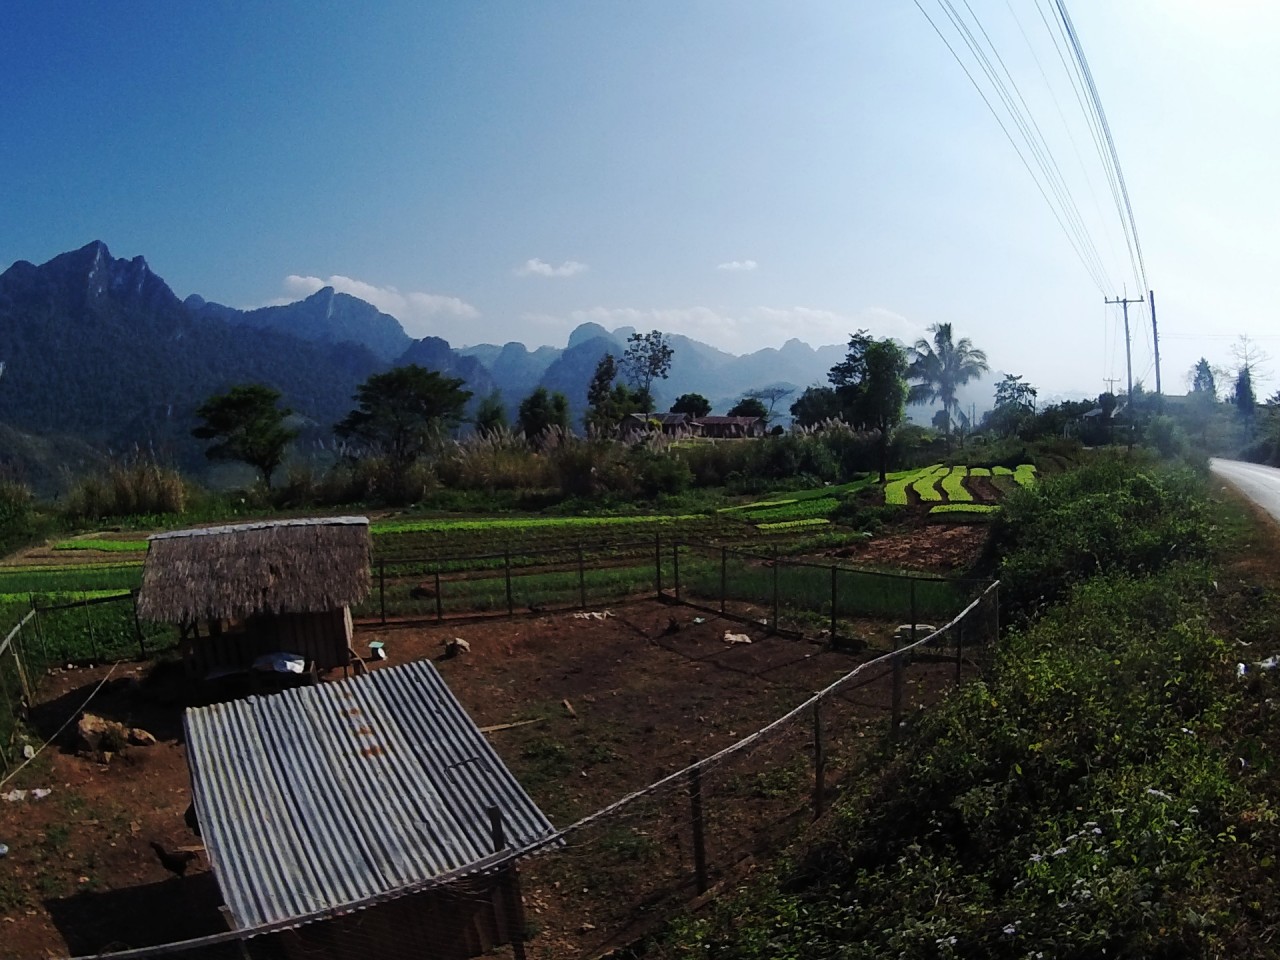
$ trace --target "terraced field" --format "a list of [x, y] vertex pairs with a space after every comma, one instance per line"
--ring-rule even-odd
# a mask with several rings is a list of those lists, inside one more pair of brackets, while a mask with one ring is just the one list
[[894, 475], [885, 488], [885, 503], [892, 505], [904, 506], [915, 504], [930, 506], [930, 515], [956, 519], [963, 516], [980, 518], [993, 512], [1001, 499], [1020, 486], [1029, 486], [1035, 482], [1037, 468], [1031, 464], [1022, 464], [1015, 468], [1000, 466], [990, 468], [978, 467], [933, 465], [917, 471]]

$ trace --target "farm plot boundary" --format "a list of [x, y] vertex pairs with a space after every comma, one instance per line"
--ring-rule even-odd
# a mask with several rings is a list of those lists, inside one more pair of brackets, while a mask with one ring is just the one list
[[[888, 742], [896, 738], [920, 703], [911, 703], [909, 676], [930, 670], [940, 689], [959, 683], [965, 651], [978, 652], [990, 644], [998, 632], [998, 583], [990, 583], [947, 623], [892, 650], [858, 663], [831, 683], [725, 747], [669, 773], [572, 822], [549, 837], [520, 848], [505, 847], [497, 834], [494, 853], [469, 867], [271, 925], [231, 931], [181, 942], [96, 955], [124, 960], [158, 957], [209, 960], [216, 957], [273, 957], [279, 955], [281, 938], [325, 941], [324, 928], [306, 929], [319, 921], [338, 920], [348, 947], [367, 955], [412, 956], [433, 948], [447, 954], [452, 943], [389, 942], [372, 912], [424, 891], [457, 895], [463, 903], [476, 880], [503, 871], [519, 878], [524, 890], [521, 941], [499, 955], [537, 958], [602, 956], [640, 939], [678, 911], [698, 908], [751, 872], [761, 861], [798, 840], [844, 790], [853, 788], [868, 744], [853, 733], [847, 702], [878, 678], [888, 682]], [[552, 897], [566, 902], [573, 929], [544, 927], [541, 918]], [[607, 916], [577, 905], [588, 894], [587, 882], [616, 907]], [[953, 674], [921, 658], [928, 648], [950, 651], [956, 666]], [[764, 824], [743, 837], [743, 810], [748, 806], [766, 812]]]

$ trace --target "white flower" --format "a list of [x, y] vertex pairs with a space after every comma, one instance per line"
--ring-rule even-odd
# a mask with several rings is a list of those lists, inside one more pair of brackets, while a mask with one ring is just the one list
[[1003, 928], [1003, 932], [1007, 935], [1013, 935], [1017, 932], [1016, 925], [1012, 923], [1010, 923]]
[[1059, 856], [1067, 853], [1068, 851], [1066, 847], [1061, 847], [1053, 851], [1053, 856]]
[[1041, 862], [1043, 860], [1043, 856], [1039, 853], [1031, 854], [1030, 862], [1037, 863]]

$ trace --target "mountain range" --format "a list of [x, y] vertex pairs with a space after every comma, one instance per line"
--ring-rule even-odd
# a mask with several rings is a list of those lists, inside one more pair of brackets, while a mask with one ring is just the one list
[[[519, 401], [539, 385], [565, 393], [576, 421], [585, 410], [587, 384], [606, 351], [620, 358], [632, 329], [585, 323], [573, 330], [564, 348], [528, 347], [519, 341], [454, 348], [442, 338], [411, 338], [396, 319], [361, 300], [327, 287], [296, 303], [241, 310], [193, 295], [181, 300], [141, 257], [114, 259], [104, 243], [97, 241], [38, 265], [19, 260], [0, 275], [0, 431], [0, 466], [27, 473], [35, 485], [48, 488], [48, 464], [34, 468], [24, 450], [73, 448], [119, 454], [137, 448], [157, 451], [190, 469], [203, 467], [202, 446], [190, 436], [196, 407], [210, 395], [238, 383], [261, 382], [278, 389], [298, 416], [304, 445], [331, 443], [331, 427], [350, 410], [355, 388], [371, 374], [413, 362], [465, 381], [474, 401], [498, 391], [513, 421]], [[669, 378], [653, 384], [659, 410], [687, 391], [704, 394], [721, 414], [747, 391], [768, 386], [803, 387], [825, 381], [827, 371], [845, 355], [843, 345], [812, 347], [798, 340], [739, 356], [677, 334], [666, 336], [674, 351]], [[40, 437], [44, 444], [16, 441], [22, 435]]]

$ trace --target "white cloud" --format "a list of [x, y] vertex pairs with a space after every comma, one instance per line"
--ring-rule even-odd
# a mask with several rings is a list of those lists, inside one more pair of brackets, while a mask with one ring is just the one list
[[738, 310], [700, 306], [666, 308], [598, 307], [575, 310], [561, 317], [544, 313], [523, 315], [522, 321], [565, 336], [575, 327], [588, 321], [612, 329], [626, 325], [642, 330], [656, 329], [687, 336], [735, 354], [750, 352], [769, 346], [779, 346], [788, 339], [798, 338], [814, 346], [846, 343], [853, 332], [865, 328], [875, 337], [889, 336], [909, 344], [924, 333], [923, 327], [888, 309], [873, 307], [847, 313], [802, 306], [775, 307], [761, 305]]
[[514, 271], [517, 276], [538, 276], [550, 278], [562, 278], [571, 277], [587, 270], [587, 265], [578, 261], [568, 260], [557, 266], [549, 263], [539, 258], [531, 258]]
[[758, 263], [752, 259], [730, 261], [718, 264], [716, 268], [718, 270], [730, 272], [740, 272], [753, 271], [758, 268]]
[[443, 335], [439, 327], [439, 320], [453, 318], [470, 319], [479, 317], [479, 311], [472, 305], [457, 297], [413, 291], [403, 292], [394, 287], [381, 287], [356, 279], [339, 275], [334, 275], [324, 279], [312, 276], [289, 275], [284, 282], [284, 289], [295, 298], [306, 297], [327, 286], [365, 301], [400, 321], [410, 336]]

